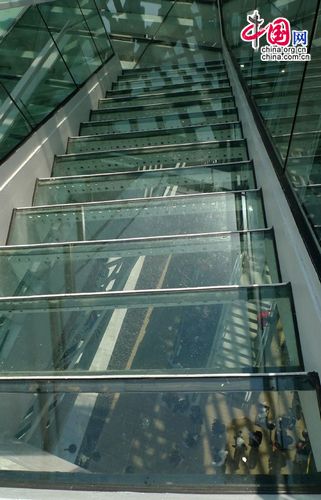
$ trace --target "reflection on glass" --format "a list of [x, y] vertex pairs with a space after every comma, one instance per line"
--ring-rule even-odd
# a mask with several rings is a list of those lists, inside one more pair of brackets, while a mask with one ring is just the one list
[[245, 162], [241, 164], [227, 164], [215, 167], [187, 167], [179, 169], [167, 169], [155, 171], [120, 174], [110, 174], [90, 176], [85, 176], [38, 180], [33, 201], [33, 205], [45, 205], [99, 201], [104, 201], [120, 199], [143, 198], [162, 196], [175, 196], [183, 194], [205, 193], [247, 189], [251, 189], [256, 187], [252, 162]]
[[242, 139], [230, 141], [212, 141], [192, 143], [191, 144], [178, 141], [178, 144], [157, 146], [148, 146], [144, 148], [137, 148], [109, 151], [102, 151], [56, 156], [53, 168], [53, 176], [78, 175], [145, 170], [153, 170], [165, 168], [192, 166], [203, 164], [212, 164], [234, 162], [240, 162], [248, 160], [248, 154], [246, 141]]
[[[112, 49], [94, 0], [71, 0], [67, 2], [57, 0], [53, 2], [45, 2], [22, 9], [21, 8], [0, 10], [3, 29], [7, 29], [12, 22], [10, 29], [0, 41], [0, 57], [1, 61], [0, 76], [1, 87], [0, 94], [1, 110], [0, 153], [1, 157], [13, 150], [29, 133], [64, 101], [85, 80], [113, 54]], [[84, 19], [80, 4], [86, 13], [87, 19]]]
[[[4, 296], [39, 295], [66, 293], [93, 292], [136, 289], [181, 288], [238, 284], [244, 285], [277, 283], [280, 279], [272, 230], [260, 230], [240, 233], [219, 233], [207, 235], [113, 241], [93, 243], [11, 248], [6, 247], [0, 248], [0, 269], [1, 273], [0, 294]], [[132, 279], [136, 273], [136, 279]]]
[[125, 133], [143, 131], [159, 130], [173, 128], [178, 128], [195, 125], [208, 125], [234, 122], [238, 121], [238, 114], [236, 108], [232, 107], [219, 111], [206, 110], [206, 106], [196, 105], [190, 107], [195, 110], [189, 112], [172, 109], [167, 110], [167, 114], [155, 114], [159, 112], [155, 110], [153, 115], [144, 117], [141, 111], [135, 119], [135, 113], [132, 111], [132, 118], [128, 112], [128, 119], [119, 119], [111, 120], [107, 113], [105, 121], [102, 114], [100, 120], [96, 120], [95, 115], [92, 115], [93, 120], [89, 122], [82, 122], [80, 129], [80, 136], [103, 134]]
[[97, 137], [81, 137], [71, 138], [68, 140], [67, 153], [79, 153], [96, 151], [135, 148], [150, 146], [160, 146], [166, 144], [176, 144], [193, 143], [209, 141], [221, 141], [242, 139], [242, 129], [240, 123], [228, 123], [228, 124], [193, 126], [172, 130], [168, 130], [144, 132], [135, 132], [113, 135], [101, 135]]
[[91, 113], [91, 119], [97, 121], [118, 119], [124, 119], [137, 118], [139, 113], [139, 118], [161, 116], [168, 114], [171, 111], [186, 113], [190, 113], [196, 111], [220, 111], [222, 112], [235, 106], [235, 100], [233, 96], [220, 97], [218, 100], [216, 96], [208, 91], [205, 93], [199, 94], [199, 93], [187, 96], [186, 99], [169, 103], [165, 102], [154, 103], [144, 106], [144, 104], [135, 106], [135, 105], [119, 109], [115, 106], [112, 108], [97, 110], [93, 110]]
[[[152, 370], [170, 371], [174, 369], [198, 369], [204, 372], [237, 372], [257, 370], [261, 371], [278, 369], [299, 371], [300, 363], [291, 300], [291, 291], [288, 285], [257, 285], [253, 287], [230, 287], [208, 290], [159, 291], [78, 296], [0, 299], [0, 336], [2, 340], [0, 369], [5, 372], [69, 371]], [[171, 276], [167, 265], [153, 277], [168, 287]], [[128, 280], [142, 279], [137, 265]]]
[[[319, 487], [321, 467], [318, 440], [320, 432], [320, 421], [316, 382], [311, 375], [232, 377], [213, 377], [206, 380], [191, 376], [188, 385], [182, 377], [162, 380], [156, 378], [150, 386], [150, 380], [116, 380], [57, 382], [34, 382], [31, 386], [21, 382], [15, 383], [15, 393], [3, 381], [0, 387], [4, 404], [2, 431], [3, 466], [0, 474], [3, 481], [18, 484], [31, 484], [44, 477], [49, 486], [83, 484], [95, 490], [100, 487], [137, 488], [152, 491], [163, 489], [176, 491], [177, 487], [194, 491], [192, 487], [215, 493], [217, 485], [222, 485], [226, 491], [233, 491], [237, 488], [270, 488], [272, 483], [281, 488]], [[15, 462], [11, 459], [13, 449], [20, 459]], [[35, 453], [39, 460], [32, 460]]]
[[43, 208], [39, 207], [28, 209], [18, 209], [14, 212], [8, 239], [8, 244], [25, 244], [49, 242], [80, 241], [168, 235], [201, 233], [205, 232], [256, 229], [265, 227], [265, 222], [261, 190], [249, 190], [244, 192], [222, 193], [207, 195], [178, 196], [174, 198], [151, 198], [143, 200], [136, 200], [75, 205], [55, 206]]

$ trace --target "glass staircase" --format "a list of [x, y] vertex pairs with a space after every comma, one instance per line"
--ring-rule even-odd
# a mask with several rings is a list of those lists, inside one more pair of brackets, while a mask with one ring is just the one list
[[[39, 376], [38, 380], [12, 392], [8, 384], [4, 398], [17, 405], [15, 424], [10, 424], [9, 438], [61, 459], [60, 465], [51, 478], [44, 454], [42, 471], [34, 470], [24, 475], [24, 481], [43, 479], [43, 469], [47, 480], [113, 485], [122, 488], [162, 488], [169, 492], [174, 487], [209, 488], [241, 484], [254, 488], [258, 478], [263, 485], [275, 480], [296, 485], [319, 480], [319, 461], [309, 435], [319, 428], [317, 377], [304, 371], [290, 283], [282, 283], [273, 229], [267, 225], [262, 195], [249, 154], [223, 59], [220, 55], [204, 64], [173, 65], [127, 70], [80, 128], [79, 137], [69, 138], [66, 154], [55, 157], [51, 178], [37, 180], [32, 207], [14, 209], [6, 247], [0, 248], [0, 300], [1, 370], [10, 376]], [[257, 455], [244, 453], [237, 464], [235, 436], [257, 430], [263, 434], [263, 443]], [[300, 461], [295, 444], [303, 435], [310, 448], [306, 461]], [[218, 419], [225, 423], [219, 437], [215, 434], [213, 424]], [[217, 455], [224, 451], [227, 461], [218, 468]], [[261, 408], [268, 407], [266, 421], [258, 421]], [[66, 464], [74, 464], [73, 479], [66, 475]], [[278, 453], [286, 460], [281, 467]]]

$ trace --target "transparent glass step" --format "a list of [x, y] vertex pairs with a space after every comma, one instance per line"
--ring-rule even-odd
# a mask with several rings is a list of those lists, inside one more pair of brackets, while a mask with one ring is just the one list
[[246, 140], [240, 140], [219, 142], [217, 141], [193, 144], [169, 145], [142, 148], [138, 149], [107, 151], [73, 154], [57, 156], [55, 158], [52, 175], [57, 177], [71, 175], [80, 175], [101, 173], [124, 172], [142, 170], [155, 170], [165, 168], [192, 166], [206, 164], [212, 164], [244, 161], [249, 160]]
[[[222, 374], [209, 377], [190, 373], [188, 379], [182, 369], [176, 376], [150, 378], [135, 373], [129, 378], [105, 376], [85, 378], [77, 377], [56, 380], [43, 377], [31, 382], [20, 378], [10, 383], [6, 380], [1, 380], [0, 389], [4, 403], [3, 432], [6, 437], [2, 446], [5, 459], [1, 473], [2, 481], [10, 486], [31, 488], [45, 476], [47, 485], [53, 489], [74, 489], [80, 485], [87, 490], [111, 490], [185, 491], [192, 492], [201, 490], [210, 494], [218, 489], [232, 495], [234, 491], [254, 491], [259, 485], [264, 490], [276, 489], [297, 492], [308, 490], [319, 491], [321, 478], [318, 448], [318, 437], [321, 431], [318, 393], [319, 381], [315, 373], [305, 373], [232, 375], [228, 378]], [[248, 444], [250, 432], [260, 437], [261, 444], [254, 461], [252, 452], [249, 461], [243, 462], [241, 453], [233, 447], [236, 433]], [[18, 465], [10, 460], [12, 454], [20, 456]], [[283, 460], [276, 462], [275, 445]], [[297, 442], [304, 451], [297, 457]], [[276, 426], [273, 431], [267, 428], [269, 423]], [[235, 470], [235, 461], [240, 466]], [[269, 440], [272, 434], [274, 443]]]
[[200, 233], [257, 229], [266, 227], [261, 189], [244, 191], [209, 194], [182, 195], [171, 198], [152, 198], [112, 202], [25, 208], [14, 210], [7, 243], [13, 245], [62, 242], [99, 240]]
[[42, 179], [37, 180], [33, 202], [33, 205], [44, 205], [104, 201], [120, 199], [145, 198], [159, 196], [175, 196], [181, 194], [206, 193], [235, 190], [251, 189], [256, 187], [253, 165], [251, 161], [241, 164], [229, 164], [206, 167], [189, 167], [157, 171], [139, 172], [123, 174], [112, 174], [72, 177], [66, 177]]
[[205, 67], [209, 66], [213, 67], [215, 64], [218, 69], [226, 68], [224, 61], [221, 51], [212, 52], [212, 59], [208, 60], [201, 60], [198, 62], [189, 62], [185, 64], [170, 64], [163, 63], [162, 65], [137, 68], [122, 71], [125, 78], [127, 75], [131, 77], [138, 76], [144, 76], [142, 75], [151, 76], [157, 74], [161, 71], [186, 70], [187, 71], [191, 69], [194, 70], [201, 69]]
[[180, 144], [196, 142], [215, 141], [221, 141], [241, 139], [243, 135], [240, 122], [236, 122], [227, 124], [192, 126], [175, 129], [168, 129], [145, 132], [138, 132], [118, 134], [104, 134], [100, 135], [75, 137], [69, 138], [67, 146], [67, 153], [80, 153], [96, 151], [104, 151], [120, 149], [139, 148], [150, 146], [158, 146], [170, 144]]
[[82, 136], [89, 135], [127, 133], [132, 132], [158, 130], [183, 127], [195, 125], [205, 125], [220, 124], [238, 121], [238, 113], [236, 108], [229, 108], [229, 109], [218, 111], [207, 111], [181, 112], [173, 110], [173, 113], [169, 110], [167, 114], [155, 116], [143, 117], [138, 113], [136, 118], [129, 118], [126, 120], [108, 120], [108, 114], [106, 120], [87, 122], [81, 124], [79, 134]]
[[211, 88], [223, 88], [229, 85], [229, 80], [227, 77], [219, 79], [212, 75], [207, 76], [209, 77], [196, 77], [189, 81], [169, 83], [165, 85], [161, 83], [157, 85], [150, 86], [152, 85], [124, 88], [126, 89], [113, 88], [106, 92], [106, 98], [112, 98], [116, 97], [123, 96], [141, 95], [145, 93], [164, 92], [176, 92], [182, 90], [187, 90], [195, 88], [204, 88], [202, 87]]
[[177, 370], [200, 370], [207, 373], [220, 373], [283, 370], [299, 370], [301, 366], [297, 330], [294, 321], [291, 287], [287, 284], [245, 287], [226, 287], [184, 290], [172, 290], [106, 293], [98, 294], [0, 299], [0, 337], [4, 346], [0, 362], [0, 368], [2, 372], [94, 372], [150, 370], [166, 373]]
[[218, 69], [215, 67], [205, 67], [203, 71], [199, 69], [194, 71], [190, 70], [175, 70], [167, 72], [160, 72], [156, 75], [152, 73], [152, 76], [140, 77], [132, 77], [131, 79], [122, 75], [119, 76], [117, 82], [113, 84], [113, 88], [126, 89], [136, 87], [152, 87], [156, 85], [164, 85], [187, 82], [193, 81], [196, 79], [207, 79], [211, 77], [219, 80], [227, 78], [227, 71], [224, 69]]
[[55, 245], [7, 247], [0, 247], [0, 269], [1, 273], [0, 296], [23, 296], [74, 293], [91, 293], [104, 291], [199, 287], [204, 286], [266, 284], [281, 282], [273, 231], [269, 229], [245, 232], [219, 233], [158, 238], [123, 240]]
[[209, 94], [202, 97], [198, 95], [188, 97], [180, 102], [175, 102], [168, 103], [164, 102], [160, 102], [156, 104], [141, 105], [137, 106], [133, 105], [125, 109], [115, 107], [103, 110], [93, 110], [90, 114], [90, 119], [95, 121], [128, 119], [132, 118], [137, 119], [141, 119], [147, 117], [163, 116], [173, 112], [186, 113], [208, 111], [213, 111], [222, 112], [228, 109], [235, 107], [235, 100], [233, 96], [222, 97], [218, 98], [215, 94]]
[[232, 97], [232, 90], [229, 86], [213, 89], [211, 84], [197, 84], [188, 86], [188, 90], [184, 91], [180, 89], [176, 92], [172, 91], [169, 93], [156, 92], [137, 96], [131, 96], [125, 99], [123, 98], [125, 97], [100, 99], [98, 103], [98, 109], [108, 109], [116, 107], [120, 109], [126, 109], [132, 106], [145, 106], [148, 104], [153, 104], [162, 103], [168, 106], [173, 103], [181, 102], [207, 97], [214, 97], [217, 99], [224, 97]]
[[142, 74], [133, 72], [123, 73], [118, 76], [117, 82], [122, 84], [129, 83], [136, 83], [147, 81], [153, 82], [155, 80], [171, 79], [177, 77], [191, 76], [211, 74], [217, 77], [221, 77], [227, 75], [226, 67], [222, 65], [218, 67], [216, 63], [211, 65], [205, 65], [202, 67], [182, 69], [171, 69], [173, 70], [159, 69], [158, 71], [151, 69], [151, 71]]

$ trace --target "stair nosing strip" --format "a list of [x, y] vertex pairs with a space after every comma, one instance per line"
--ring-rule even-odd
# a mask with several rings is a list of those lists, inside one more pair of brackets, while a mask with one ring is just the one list
[[211, 164], [197, 165], [188, 165], [184, 167], [171, 167], [161, 170], [139, 170], [135, 171], [131, 170], [127, 171], [98, 173], [94, 174], [79, 174], [68, 176], [69, 175], [61, 176], [40, 177], [35, 180], [37, 181], [45, 181], [65, 179], [89, 178], [104, 177], [116, 176], [144, 174], [148, 172], [152, 173], [161, 172], [165, 173], [170, 172], [181, 170], [198, 169], [205, 168], [214, 168], [228, 166], [243, 165], [248, 164], [254, 169], [253, 159], [247, 160], [242, 160], [238, 162], [231, 162]]
[[123, 205], [133, 204], [141, 202], [147, 203], [151, 203], [156, 200], [157, 201], [165, 202], [183, 199], [193, 199], [218, 196], [236, 194], [256, 193], [260, 193], [262, 196], [262, 187], [258, 187], [258, 188], [238, 190], [214, 192], [215, 193], [198, 193], [177, 195], [173, 197], [165, 197], [161, 196], [145, 198], [133, 198], [117, 200], [98, 201], [90, 202], [84, 202], [65, 204], [45, 205], [31, 206], [17, 207], [12, 210], [16, 213], [22, 211], [34, 211], [46, 209], [56, 209], [64, 207], [69, 210], [72, 210], [72, 207], [80, 208], [83, 206], [100, 206], [98, 205], [110, 206], [118, 204]]
[[244, 234], [262, 232], [267, 232], [274, 233], [274, 226], [270, 226], [265, 228], [260, 228], [241, 230], [231, 230], [202, 233], [192, 233], [173, 235], [150, 236], [142, 237], [125, 238], [101, 240], [87, 240], [63, 242], [51, 242], [27, 244], [22, 244], [0, 245], [0, 253], [6, 250], [10, 251], [13, 250], [33, 249], [61, 247], [80, 246], [85, 245], [83, 246], [105, 245], [112, 243], [117, 244], [123, 244], [133, 242], [142, 243], [152, 241], [182, 240], [190, 238], [195, 239], [204, 237], [207, 238], [225, 236], [236, 234]]
[[93, 151], [78, 153], [71, 153], [59, 155], [55, 155], [55, 159], [67, 158], [73, 158], [81, 156], [89, 155], [89, 157], [96, 155], [100, 155], [106, 157], [106, 153], [114, 154], [115, 153], [120, 153], [118, 156], [127, 152], [131, 153], [135, 151], [139, 154], [138, 152], [150, 151], [154, 149], [169, 150], [173, 148], [178, 149], [182, 147], [197, 147], [201, 145], [205, 146], [211, 144], [229, 144], [235, 142], [241, 142], [246, 144], [246, 138], [242, 138], [238, 139], [219, 141], [214, 141], [216, 140], [208, 141], [192, 142], [173, 144], [157, 145], [151, 146], [147, 146], [123, 149], [122, 148], [116, 149], [97, 151]]
[[177, 294], [184, 295], [191, 293], [206, 294], [210, 292], [218, 291], [227, 293], [234, 290], [248, 290], [282, 288], [292, 288], [289, 281], [269, 284], [235, 285], [222, 285], [203, 287], [170, 288], [162, 289], [135, 290], [95, 292], [86, 292], [58, 294], [51, 294], [23, 296], [8, 296], [0, 297], [0, 303], [5, 302], [33, 302], [40, 299], [43, 300], [50, 300], [52, 301], [69, 298], [70, 300], [80, 298], [86, 299], [97, 297], [121, 297], [144, 296], [148, 297], [153, 296], [169, 296]]
[[235, 120], [230, 122], [224, 122], [209, 124], [206, 123], [202, 124], [189, 125], [172, 128], [153, 129], [148, 131], [137, 131], [123, 132], [95, 134], [80, 136], [69, 136], [67, 141], [81, 142], [84, 138], [85, 142], [94, 138], [94, 139], [98, 141], [103, 137], [116, 139], [121, 137], [128, 138], [131, 136], [137, 137], [138, 135], [145, 134], [159, 135], [164, 133], [167, 134], [173, 134], [173, 130], [178, 132], [183, 131], [188, 131], [194, 129], [198, 129], [206, 127], [227, 128], [231, 125], [239, 125], [242, 130], [241, 121], [239, 120]]

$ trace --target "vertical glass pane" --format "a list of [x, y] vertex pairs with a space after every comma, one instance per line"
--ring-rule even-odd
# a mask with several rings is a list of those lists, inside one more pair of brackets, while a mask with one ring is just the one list
[[[316, 30], [311, 50], [311, 61], [308, 63], [299, 104], [298, 113], [295, 123], [289, 151], [289, 157], [286, 170], [286, 174], [297, 196], [297, 197], [319, 243], [321, 245], [320, 231], [321, 219], [321, 183], [320, 168], [321, 146], [321, 107], [320, 100], [313, 98], [317, 89], [310, 88], [313, 86], [319, 86], [320, 56], [320, 48], [319, 43], [321, 35], [321, 14], [319, 11]], [[313, 107], [307, 108], [306, 103], [311, 97], [313, 101]]]
[[7, 73], [11, 78], [11, 82], [8, 87], [14, 99], [22, 108], [26, 116], [33, 124], [37, 124], [45, 117], [74, 90], [75, 86], [61, 57], [53, 42], [51, 37], [36, 7], [30, 7], [5, 38], [0, 45], [0, 56], [3, 65], [8, 67]]
[[54, 38], [73, 77], [78, 84], [84, 82], [101, 64], [101, 59], [98, 53], [97, 48], [93, 40], [88, 26], [79, 8], [77, 0], [68, 0], [67, 4], [64, 0], [56, 0], [53, 5], [39, 5], [41, 12], [50, 32]]
[[87, 24], [96, 47], [102, 61], [105, 62], [109, 58], [113, 51], [109, 40], [105, 28], [94, 0], [78, 0], [79, 7], [80, 7]]
[[2, 86], [0, 86], [0, 157], [2, 157], [9, 153], [15, 146], [21, 142], [26, 135], [32, 130], [30, 125]]

